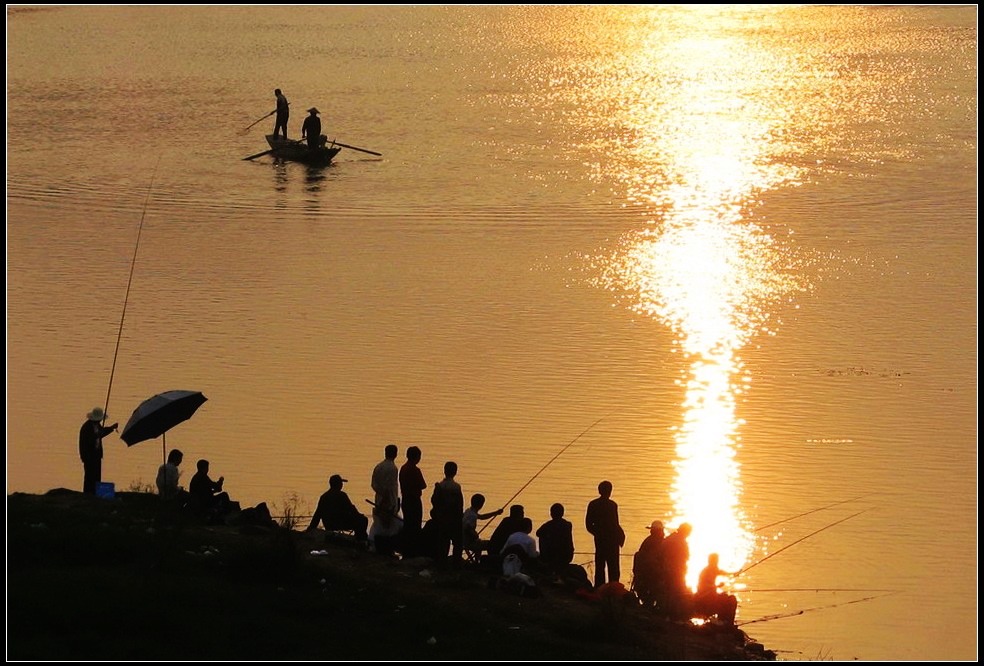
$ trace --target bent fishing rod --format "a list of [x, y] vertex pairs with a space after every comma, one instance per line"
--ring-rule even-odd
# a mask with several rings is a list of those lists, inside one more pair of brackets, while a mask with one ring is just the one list
[[843, 504], [855, 501], [875, 494], [877, 493], [867, 493], [856, 497], [840, 501], [787, 518], [757, 528], [753, 531], [758, 532], [771, 527], [814, 513]]
[[757, 623], [798, 616], [811, 611], [829, 609], [876, 599], [892, 595], [897, 593], [897, 591], [892, 591], [885, 594], [881, 594], [839, 603], [802, 609], [797, 611], [766, 616], [756, 619], [736, 623], [735, 626], [740, 627], [749, 624]]
[[134, 249], [129, 276], [126, 289], [123, 307], [114, 354], [107, 394], [105, 402], [103, 422], [105, 422], [108, 410], [109, 402], [121, 339], [129, 295], [132, 283], [140, 239], [149, 201], [157, 171], [161, 158], [159, 157], [154, 169], [145, 199], [139, 225], [136, 243]]
[[791, 547], [817, 534], [866, 512], [866, 509], [852, 515], [825, 526], [791, 543], [744, 568], [735, 573], [734, 578], [746, 572], [752, 568]]
[[[555, 455], [508, 500], [503, 505], [503, 510], [507, 506], [517, 497], [551, 464], [571, 446], [599, 423], [610, 415], [610, 413], [600, 418], [586, 428], [573, 439]], [[495, 519], [497, 516], [488, 521], [478, 532], [479, 536]]]

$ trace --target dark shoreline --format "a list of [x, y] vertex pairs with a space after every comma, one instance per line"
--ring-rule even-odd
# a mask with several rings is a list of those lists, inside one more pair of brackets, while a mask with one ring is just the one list
[[526, 598], [488, 587], [489, 576], [466, 566], [447, 570], [370, 553], [347, 542], [325, 544], [321, 531], [309, 534], [275, 526], [207, 526], [163, 509], [157, 496], [145, 493], [118, 493], [115, 499], [101, 499], [58, 488], [43, 495], [15, 493], [7, 497], [7, 660], [130, 660], [189, 660], [476, 661], [775, 660], [775, 655], [737, 629], [664, 622], [639, 606], [611, 600], [588, 601], [566, 589], [542, 586], [539, 598]]

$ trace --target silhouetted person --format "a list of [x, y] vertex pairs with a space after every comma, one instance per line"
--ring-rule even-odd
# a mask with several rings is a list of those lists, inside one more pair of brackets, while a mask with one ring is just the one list
[[394, 444], [387, 444], [384, 449], [384, 459], [374, 467], [371, 478], [371, 486], [375, 493], [374, 507], [372, 512], [374, 525], [374, 531], [384, 536], [394, 536], [402, 526], [398, 524], [399, 500], [399, 471], [395, 462], [398, 452], [398, 447]]
[[633, 588], [643, 605], [660, 605], [660, 599], [663, 593], [664, 584], [662, 583], [663, 571], [661, 556], [665, 534], [663, 522], [654, 519], [649, 527], [650, 533], [641, 544], [633, 559]]
[[447, 560], [449, 545], [452, 550], [452, 563], [456, 564], [460, 562], [462, 554], [462, 521], [464, 510], [464, 504], [461, 486], [455, 479], [458, 469], [457, 464], [452, 461], [447, 461], [444, 466], [445, 477], [435, 485], [431, 500], [432, 504], [431, 517], [435, 523], [437, 540], [436, 555], [439, 560]]
[[317, 148], [322, 145], [321, 136], [322, 126], [320, 118], [318, 116], [319, 112], [317, 108], [313, 107], [308, 110], [309, 115], [304, 120], [302, 127], [302, 140], [307, 139], [308, 146], [311, 150]]
[[539, 553], [536, 546], [536, 541], [532, 536], [533, 526], [532, 519], [525, 517], [519, 521], [519, 528], [508, 537], [500, 554], [503, 559], [507, 557], [511, 554], [518, 556], [525, 567], [532, 565], [533, 562], [539, 558]]
[[593, 535], [595, 546], [595, 588], [599, 587], [607, 582], [618, 582], [620, 578], [619, 550], [624, 543], [625, 536], [619, 522], [618, 506], [610, 497], [614, 488], [609, 481], [602, 481], [598, 487], [599, 497], [589, 502], [586, 512], [585, 523], [587, 531]]
[[708, 616], [715, 615], [724, 623], [729, 625], [734, 623], [737, 606], [737, 598], [730, 594], [719, 591], [718, 576], [735, 574], [722, 570], [718, 567], [719, 559], [718, 553], [711, 553], [708, 557], [707, 566], [701, 571], [698, 582], [697, 592], [694, 598], [694, 612]]
[[346, 493], [342, 489], [342, 485], [348, 481], [337, 474], [333, 474], [329, 479], [329, 489], [320, 496], [317, 507], [307, 531], [316, 529], [320, 521], [326, 532], [341, 530], [353, 530], [358, 541], [368, 541], [368, 530], [369, 518], [359, 512]]
[[663, 578], [668, 613], [673, 617], [679, 619], [685, 619], [689, 614], [692, 601], [692, 594], [686, 582], [687, 568], [689, 557], [689, 546], [687, 539], [692, 531], [692, 526], [688, 523], [684, 522], [671, 534], [665, 538], [661, 551]]
[[102, 438], [108, 434], [117, 430], [118, 422], [106, 427], [101, 424], [107, 416], [101, 407], [96, 407], [87, 414], [86, 419], [80, 428], [79, 435], [79, 453], [84, 472], [83, 485], [83, 493], [95, 494], [97, 487], [101, 481], [101, 466], [103, 455]]
[[523, 505], [516, 504], [510, 507], [509, 515], [500, 522], [493, 532], [489, 540], [489, 552], [497, 556], [500, 554], [505, 543], [509, 536], [521, 528], [523, 518], [525, 517], [525, 511]]
[[159, 467], [156, 479], [156, 484], [160, 496], [166, 500], [174, 500], [183, 499], [184, 491], [178, 484], [179, 478], [181, 473], [178, 468], [183, 460], [183, 453], [177, 449], [172, 449], [168, 454], [166, 462]]
[[276, 117], [274, 134], [276, 138], [282, 129], [283, 138], [287, 140], [287, 135], [289, 115], [289, 103], [283, 92], [279, 89], [275, 89], [276, 105]]
[[486, 502], [485, 496], [479, 493], [472, 495], [469, 508], [464, 511], [462, 518], [462, 540], [463, 550], [472, 553], [477, 562], [481, 562], [483, 552], [489, 552], [489, 541], [481, 539], [478, 534], [477, 525], [478, 520], [486, 520], [502, 514], [502, 508], [490, 512], [480, 513]]
[[399, 482], [404, 525], [401, 540], [402, 544], [401, 548], [404, 555], [413, 555], [421, 549], [419, 542], [423, 521], [423, 514], [422, 493], [428, 487], [419, 466], [422, 455], [420, 448], [416, 446], [409, 446], [406, 452], [406, 461], [399, 470]]
[[220, 476], [217, 481], [213, 481], [209, 475], [210, 462], [205, 459], [200, 459], [197, 463], [197, 470], [189, 484], [189, 493], [196, 509], [212, 517], [220, 517], [228, 513], [231, 507], [231, 502], [228, 494], [223, 491], [224, 477]]
[[540, 561], [552, 574], [560, 575], [573, 560], [574, 550], [572, 523], [563, 518], [565, 510], [563, 505], [555, 502], [550, 508], [551, 519], [539, 527], [536, 532], [539, 541]]

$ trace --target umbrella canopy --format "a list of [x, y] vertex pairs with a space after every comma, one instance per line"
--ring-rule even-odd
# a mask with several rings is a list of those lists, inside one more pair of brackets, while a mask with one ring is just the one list
[[121, 439], [129, 446], [147, 440], [159, 437], [178, 424], [189, 419], [207, 399], [201, 392], [184, 390], [171, 390], [156, 395], [144, 401], [135, 409], [121, 434]]

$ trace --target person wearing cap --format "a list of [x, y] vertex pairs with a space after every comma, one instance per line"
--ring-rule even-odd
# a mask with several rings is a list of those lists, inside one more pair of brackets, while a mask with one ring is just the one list
[[648, 527], [649, 534], [641, 544], [633, 559], [633, 579], [632, 588], [643, 605], [659, 607], [663, 605], [660, 601], [663, 593], [661, 554], [665, 533], [663, 522], [654, 519]]
[[307, 529], [309, 531], [316, 529], [320, 521], [326, 532], [342, 530], [352, 530], [359, 541], [368, 541], [368, 530], [369, 518], [359, 512], [346, 493], [342, 489], [342, 485], [348, 481], [337, 474], [333, 474], [329, 479], [329, 488], [320, 498], [311, 522]]
[[103, 456], [103, 450], [102, 441], [103, 437], [118, 429], [118, 422], [106, 427], [102, 425], [107, 416], [102, 407], [95, 407], [87, 415], [79, 431], [79, 453], [84, 472], [83, 487], [83, 493], [94, 495], [101, 480], [101, 464]]
[[273, 134], [276, 138], [282, 129], [283, 134], [283, 139], [287, 140], [287, 131], [289, 115], [289, 102], [280, 89], [275, 89], [276, 105], [276, 112], [275, 128]]
[[322, 144], [321, 137], [322, 125], [317, 108], [313, 107], [308, 110], [309, 115], [303, 120], [301, 139], [307, 139], [309, 149], [316, 149]]

